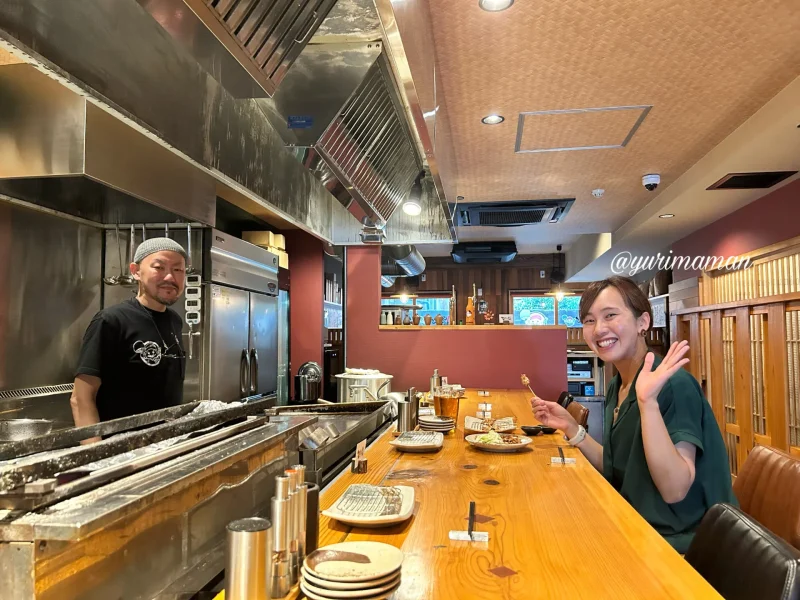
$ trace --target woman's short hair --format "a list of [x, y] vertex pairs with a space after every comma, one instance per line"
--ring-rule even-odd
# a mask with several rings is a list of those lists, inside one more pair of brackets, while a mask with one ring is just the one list
[[652, 328], [653, 318], [651, 306], [647, 297], [634, 281], [626, 277], [614, 276], [603, 280], [592, 282], [582, 294], [579, 309], [581, 324], [601, 292], [608, 287], [614, 287], [621, 295], [626, 305], [632, 312], [637, 319], [646, 312], [650, 318], [648, 329]]

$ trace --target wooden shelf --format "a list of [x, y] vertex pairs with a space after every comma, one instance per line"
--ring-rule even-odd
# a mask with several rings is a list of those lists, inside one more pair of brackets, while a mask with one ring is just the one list
[[379, 329], [388, 331], [391, 330], [395, 331], [402, 330], [409, 331], [444, 330], [448, 331], [457, 330], [475, 331], [494, 330], [551, 330], [555, 329], [560, 330], [565, 330], [566, 326], [523, 326], [501, 325], [436, 325], [432, 323], [431, 325], [379, 325]]

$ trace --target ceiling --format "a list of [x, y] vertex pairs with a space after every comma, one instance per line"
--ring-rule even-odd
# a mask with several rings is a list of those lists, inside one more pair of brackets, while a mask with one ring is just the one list
[[[459, 240], [515, 239], [521, 252], [552, 252], [555, 244], [573, 245], [582, 234], [616, 232], [664, 194], [672, 184], [800, 75], [800, 5], [794, 0], [712, 0], [702, 3], [691, 0], [607, 0], [592, 2], [573, 0], [551, 3], [518, 0], [507, 10], [495, 13], [483, 11], [476, 0], [431, 0], [429, 4], [436, 55], [438, 96], [447, 107], [457, 162], [456, 192], [467, 202], [573, 197], [577, 200], [562, 223], [513, 228], [458, 228]], [[520, 121], [525, 124], [518, 141], [522, 150], [581, 146], [615, 146], [602, 149], [515, 153]], [[661, 184], [656, 192], [645, 191], [640, 180], [648, 172], [661, 174]], [[634, 106], [652, 109], [553, 113], [562, 110]], [[506, 117], [500, 125], [483, 125], [480, 118], [493, 112]], [[735, 209], [722, 204], [705, 217], [714, 220]], [[447, 254], [449, 248], [430, 246], [421, 249], [426, 255]], [[601, 200], [590, 195], [595, 187], [606, 190]]]

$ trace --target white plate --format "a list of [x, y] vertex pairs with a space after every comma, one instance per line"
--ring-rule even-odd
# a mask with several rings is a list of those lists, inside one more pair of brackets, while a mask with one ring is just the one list
[[[396, 439], [389, 442], [396, 450], [406, 452], [427, 452], [437, 450], [443, 446], [443, 435], [439, 432], [434, 432], [434, 439], [429, 443], [423, 443], [414, 441], [414, 435], [408, 436], [402, 434]], [[407, 440], [402, 439], [404, 435], [407, 437]], [[406, 432], [412, 434], [417, 432]]]
[[399, 586], [401, 579], [399, 575], [395, 576], [387, 582], [382, 584], [375, 584], [369, 581], [369, 587], [363, 587], [359, 589], [336, 590], [316, 585], [308, 578], [304, 575], [301, 581], [306, 588], [313, 593], [326, 598], [342, 599], [347, 598], [370, 598], [386, 594], [391, 590]]
[[450, 424], [454, 424], [455, 419], [449, 417], [437, 416], [428, 416], [424, 417], [419, 417], [418, 421], [421, 424], [441, 425]]
[[375, 595], [365, 596], [341, 596], [323, 595], [316, 593], [310, 589], [308, 585], [305, 581], [301, 581], [300, 586], [301, 591], [311, 600], [338, 600], [342, 598], [351, 598], [359, 600], [380, 600], [389, 596], [400, 587], [399, 581], [382, 592]]
[[[334, 502], [329, 509], [322, 511], [322, 514], [341, 522], [363, 527], [383, 527], [402, 522], [410, 518], [413, 512], [415, 495], [413, 487], [397, 485], [399, 486], [386, 486], [395, 488], [400, 492], [401, 498], [401, 504], [399, 514], [389, 515], [362, 515], [344, 514], [337, 508], [341, 499], [347, 492]], [[352, 484], [355, 485], [364, 485], [362, 484]]]
[[[483, 419], [469, 416], [465, 417], [464, 427], [465, 431], [478, 432], [486, 433], [489, 429], [488, 425], [484, 423]], [[494, 429], [499, 433], [515, 431], [516, 427], [513, 417], [505, 417], [500, 419], [496, 419], [493, 424]]]
[[489, 444], [478, 442], [477, 439], [485, 434], [473, 434], [465, 437], [465, 440], [474, 447], [491, 452], [513, 452], [521, 449], [532, 443], [532, 439], [524, 436], [518, 436], [521, 441], [517, 444]]
[[386, 576], [370, 580], [355, 582], [341, 582], [329, 581], [311, 573], [303, 566], [301, 566], [301, 574], [309, 583], [319, 588], [331, 590], [359, 590], [378, 587], [386, 585], [390, 582], [400, 579], [401, 570], [399, 569]]
[[316, 550], [306, 557], [303, 564], [306, 570], [313, 575], [319, 578], [331, 581], [348, 582], [366, 581], [386, 576], [399, 569], [402, 565], [404, 556], [402, 551], [395, 547], [385, 543], [368, 541], [346, 542], [329, 545]]

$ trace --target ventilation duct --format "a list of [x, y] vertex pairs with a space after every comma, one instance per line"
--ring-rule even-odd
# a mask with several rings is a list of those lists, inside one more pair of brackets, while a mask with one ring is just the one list
[[381, 279], [381, 286], [385, 288], [388, 288], [393, 286], [395, 282], [396, 277], [382, 275], [380, 281]]
[[[383, 256], [393, 262], [402, 273], [402, 276], [406, 276], [411, 277], [416, 276], [424, 272], [426, 264], [424, 259], [415, 246], [407, 245], [401, 245], [399, 246], [387, 246], [383, 248]], [[393, 273], [385, 273], [390, 275]]]
[[366, 216], [380, 230], [406, 198], [422, 168], [386, 58], [378, 42], [341, 48], [330, 44], [314, 44], [306, 48], [280, 89], [272, 99], [257, 101], [272, 124], [296, 156], [361, 223]]

